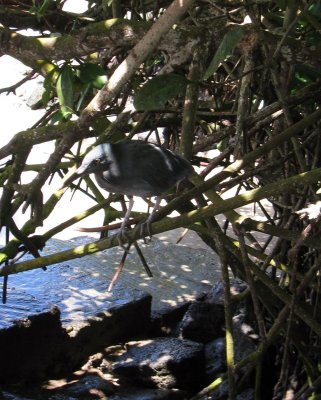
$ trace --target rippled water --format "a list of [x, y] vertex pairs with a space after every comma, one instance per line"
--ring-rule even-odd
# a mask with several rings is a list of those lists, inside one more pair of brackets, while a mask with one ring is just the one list
[[[128, 255], [124, 269], [119, 278], [112, 293], [108, 293], [108, 287], [124, 251], [120, 248], [114, 248], [62, 264], [58, 264], [47, 267], [46, 271], [39, 269], [8, 276], [8, 286], [7, 305], [0, 304], [0, 328], [9, 327], [14, 320], [26, 318], [30, 315], [49, 310], [54, 306], [58, 306], [61, 312], [61, 321], [65, 325], [80, 323], [100, 312], [107, 310], [110, 306], [124, 304], [132, 299], [135, 294], [132, 289], [148, 292], [153, 295], [152, 310], [170, 307], [174, 307], [183, 302], [192, 300], [203, 290], [203, 286], [213, 283], [221, 276], [217, 258], [213, 252], [165, 243], [154, 238], [151, 244], [145, 245], [139, 244], [154, 275], [152, 278], [148, 277], [134, 249]], [[50, 253], [64, 250], [80, 244], [92, 242], [94, 238], [80, 237], [70, 241], [64, 241], [53, 239], [49, 241], [44, 253]]]
[[[8, 282], [7, 303], [0, 305], [0, 328], [5, 328], [10, 326], [14, 320], [24, 319], [29, 315], [49, 310], [54, 306], [58, 306], [61, 312], [62, 323], [67, 324], [73, 321], [82, 321], [89, 315], [93, 315], [102, 308], [106, 309], [108, 302], [111, 304], [120, 304], [128, 301], [128, 295], [125, 293], [114, 295], [107, 292], [109, 282], [97, 265], [95, 257], [83, 257], [79, 263], [74, 261], [69, 264], [60, 264], [47, 267], [46, 271], [38, 269], [8, 276]], [[71, 246], [71, 242], [66, 242], [55, 240], [51, 240], [46, 248], [46, 252], [61, 251], [66, 249]], [[79, 239], [76, 244], [80, 244], [81, 241], [87, 239]], [[94, 269], [92, 263], [96, 264]]]

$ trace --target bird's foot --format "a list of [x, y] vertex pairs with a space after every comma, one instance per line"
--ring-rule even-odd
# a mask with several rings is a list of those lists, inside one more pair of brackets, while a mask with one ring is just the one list
[[120, 247], [127, 253], [129, 253], [129, 249], [131, 245], [131, 242], [127, 234], [127, 229], [121, 229], [117, 237], [117, 240]]
[[150, 243], [152, 239], [152, 235], [150, 227], [151, 223], [152, 222], [147, 220], [139, 225], [140, 234], [142, 237], [145, 244]]

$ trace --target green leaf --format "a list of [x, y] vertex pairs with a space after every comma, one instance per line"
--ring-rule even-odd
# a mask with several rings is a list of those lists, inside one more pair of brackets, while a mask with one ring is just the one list
[[220, 152], [222, 152], [228, 147], [229, 143], [229, 139], [230, 138], [227, 137], [223, 138], [219, 143], [218, 141], [217, 148]]
[[69, 64], [65, 64], [61, 69], [57, 79], [56, 88], [62, 114], [66, 118], [70, 116], [73, 112], [73, 72], [71, 67]]
[[140, 89], [135, 97], [134, 101], [134, 105], [136, 110], [143, 111], [148, 111], [152, 110], [163, 109], [167, 101], [175, 97], [180, 94], [183, 94], [189, 81], [183, 76], [175, 74], [163, 74], [155, 77], [149, 81]]
[[56, 70], [54, 67], [46, 76], [44, 80], [44, 85], [43, 83], [44, 88], [44, 92], [42, 96], [42, 104], [46, 107], [51, 97], [53, 84], [53, 76], [56, 71]]
[[98, 65], [90, 63], [80, 65], [77, 69], [77, 73], [76, 74], [81, 81], [86, 84], [90, 84], [96, 88], [101, 89], [107, 81], [106, 73], [104, 69]]
[[209, 66], [204, 75], [203, 79], [205, 80], [209, 78], [212, 74], [216, 72], [221, 62], [225, 60], [229, 55], [231, 55], [234, 49], [241, 39], [246, 30], [246, 25], [243, 25], [227, 32], [224, 36], [222, 41], [219, 46]]
[[318, 69], [311, 67], [308, 65], [298, 65], [296, 68], [297, 70], [295, 74], [295, 79], [298, 83], [303, 84], [307, 84], [321, 79], [321, 71]]
[[49, 122], [50, 125], [55, 125], [57, 123], [63, 122], [64, 118], [62, 114], [61, 110], [57, 110], [51, 117], [50, 121]]
[[41, 20], [44, 16], [48, 10], [49, 7], [53, 1], [54, 0], [43, 0], [42, 4], [39, 4], [39, 2], [35, 3], [37, 2], [33, 1], [33, 5], [30, 7], [29, 12], [35, 14], [37, 19], [37, 21], [41, 21]]
[[[94, 131], [99, 135], [103, 133], [110, 125], [111, 123], [107, 118], [103, 117], [99, 118], [95, 118], [92, 122], [92, 126]], [[114, 136], [113, 137], [114, 139]]]
[[113, 1], [114, 0], [107, 0], [103, 1], [103, 4], [106, 9], [106, 6], [110, 7], [112, 5]]
[[319, 1], [318, 1], [314, 4], [310, 5], [309, 10], [309, 12], [319, 19], [320, 19], [321, 15], [321, 2]]
[[319, 32], [317, 31], [310, 31], [306, 36], [306, 42], [307, 46], [316, 46], [319, 50], [321, 41], [321, 36]]
[[44, 15], [47, 11], [52, 2], [52, 0], [44, 0], [42, 4], [39, 9], [39, 14]]

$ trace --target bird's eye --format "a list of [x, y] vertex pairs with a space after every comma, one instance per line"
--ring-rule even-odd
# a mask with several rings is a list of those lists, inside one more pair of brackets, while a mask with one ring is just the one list
[[95, 165], [99, 165], [101, 162], [102, 161], [98, 158], [92, 161], [94, 162], [91, 162]]

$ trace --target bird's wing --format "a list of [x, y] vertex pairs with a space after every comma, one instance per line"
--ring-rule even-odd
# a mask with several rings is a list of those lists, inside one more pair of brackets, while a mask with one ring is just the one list
[[179, 158], [174, 154], [166, 150], [148, 143], [140, 143], [132, 142], [132, 148], [127, 153], [127, 162], [122, 164], [122, 168], [126, 168], [128, 178], [129, 178], [143, 186], [153, 194], [149, 195], [160, 195], [172, 187], [177, 181], [181, 179], [180, 172], [186, 166], [181, 164], [183, 160]]

